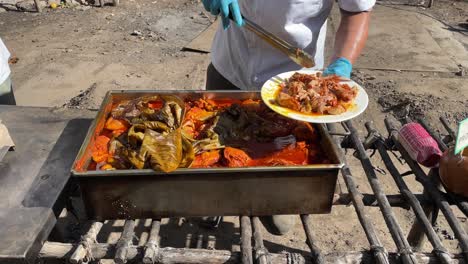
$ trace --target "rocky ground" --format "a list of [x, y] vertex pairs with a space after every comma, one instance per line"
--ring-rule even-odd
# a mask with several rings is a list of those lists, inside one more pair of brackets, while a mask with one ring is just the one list
[[[0, 14], [0, 35], [17, 60], [12, 66], [14, 88], [19, 105], [66, 108], [98, 108], [106, 91], [114, 89], [204, 90], [206, 67], [209, 62], [209, 54], [182, 51], [183, 47], [210, 25], [215, 19], [206, 14], [200, 2], [193, 0], [124, 0], [116, 7], [107, 2], [104, 8], [94, 7], [92, 3], [68, 1], [54, 9], [50, 8], [52, 2], [41, 2], [44, 9], [42, 13], [20, 11], [33, 10], [32, 1], [0, 0], [4, 9]], [[437, 130], [446, 135], [438, 121], [440, 116], [446, 116], [453, 126], [459, 121], [468, 117], [467, 53], [468, 45], [468, 1], [435, 0], [431, 9], [410, 1], [380, 1], [374, 11], [368, 45], [356, 66], [352, 77], [366, 89], [370, 98], [369, 108], [355, 123], [364, 137], [365, 131], [363, 124], [365, 120], [374, 120], [379, 130], [384, 131], [383, 118], [391, 114], [399, 118], [409, 117], [413, 119], [424, 118]], [[320, 247], [324, 252], [361, 250], [368, 245], [352, 206], [336, 206], [329, 215], [313, 215], [314, 230]], [[216, 249], [239, 249], [239, 227], [237, 218], [227, 217], [218, 230], [201, 229], [191, 221], [174, 219], [164, 224], [162, 231], [162, 246], [195, 246], [199, 234], [207, 241], [214, 237]], [[308, 247], [298, 218], [295, 230], [286, 236], [280, 237], [265, 235], [265, 245], [271, 251], [278, 252], [282, 250], [301, 252]], [[378, 208], [368, 208], [380, 237], [387, 249], [396, 249]], [[349, 153], [348, 158], [359, 190], [364, 193], [372, 192], [359, 161]], [[446, 246], [454, 253], [460, 250], [444, 218], [439, 216], [437, 231]], [[116, 242], [123, 225], [123, 221], [107, 222], [106, 230], [98, 239], [103, 242]], [[395, 213], [404, 231], [408, 233], [414, 218], [412, 211], [396, 208]], [[398, 191], [388, 173], [378, 175], [387, 194], [397, 194]], [[331, 17], [327, 47], [331, 47], [333, 33], [339, 20], [339, 13], [335, 10]], [[137, 243], [145, 243], [149, 221], [140, 221]], [[408, 175], [407, 182], [413, 191], [422, 192], [421, 185]], [[459, 219], [468, 230], [467, 218], [454, 208]], [[382, 161], [376, 157], [372, 157], [375, 167], [384, 168]], [[69, 239], [78, 239], [76, 230], [71, 230]], [[346, 187], [340, 178], [339, 190], [346, 193]], [[405, 164], [399, 164], [401, 173], [409, 170]], [[431, 247], [427, 242], [423, 250], [430, 253]], [[327, 48], [328, 57], [332, 48]]]

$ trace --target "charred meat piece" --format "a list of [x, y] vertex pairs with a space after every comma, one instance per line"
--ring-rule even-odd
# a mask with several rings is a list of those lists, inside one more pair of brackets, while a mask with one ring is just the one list
[[231, 147], [226, 147], [224, 150], [224, 154], [225, 162], [227, 167], [246, 167], [250, 165], [252, 160], [249, 155], [245, 152], [243, 150]]

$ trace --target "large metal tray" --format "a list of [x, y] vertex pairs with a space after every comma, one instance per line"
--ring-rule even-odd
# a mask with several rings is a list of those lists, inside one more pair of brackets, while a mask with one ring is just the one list
[[144, 218], [190, 216], [247, 215], [302, 214], [330, 213], [338, 172], [343, 165], [336, 145], [323, 125], [317, 125], [321, 138], [322, 147], [333, 164], [324, 164], [300, 166], [190, 169], [182, 168], [170, 173], [157, 172], [149, 169], [139, 170], [86, 171], [91, 159], [90, 149], [96, 136], [103, 129], [105, 121], [113, 107], [121, 101], [149, 95], [170, 94], [192, 99], [204, 98], [259, 99], [261, 93], [244, 91], [126, 91], [109, 91], [106, 96], [97, 115], [88, 132], [71, 170], [72, 174], [79, 182], [88, 217], [96, 220], [130, 218]]

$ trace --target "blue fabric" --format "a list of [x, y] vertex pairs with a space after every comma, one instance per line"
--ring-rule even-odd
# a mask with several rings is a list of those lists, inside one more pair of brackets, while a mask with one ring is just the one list
[[345, 58], [341, 57], [340, 57], [332, 63], [324, 70], [323, 74], [324, 76], [331, 75], [335, 75], [347, 78], [351, 78], [352, 65], [350, 61]]
[[231, 11], [233, 19], [238, 26], [243, 26], [244, 22], [242, 18], [238, 2], [237, 0], [201, 0], [206, 10], [210, 12], [211, 14], [216, 16], [221, 13], [221, 16], [224, 30], [228, 28], [230, 23], [229, 15]]

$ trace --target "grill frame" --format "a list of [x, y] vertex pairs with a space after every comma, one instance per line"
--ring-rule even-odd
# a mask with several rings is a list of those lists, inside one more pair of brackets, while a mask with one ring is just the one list
[[[356, 188], [353, 176], [347, 164], [340, 171], [348, 189], [348, 194], [336, 199], [334, 204], [348, 204], [351, 200], [369, 244], [368, 250], [361, 252], [329, 253], [325, 254], [316, 246], [309, 215], [300, 215], [311, 254], [281, 253], [269, 253], [263, 244], [263, 238], [259, 227], [260, 223], [258, 217], [246, 216], [239, 217], [241, 229], [241, 252], [234, 252], [219, 250], [160, 248], [156, 238], [160, 224], [159, 218], [153, 222], [150, 241], [144, 247], [120, 243], [116, 245], [91, 243], [86, 249], [98, 258], [114, 258], [117, 262], [135, 260], [142, 260], [146, 263], [169, 263], [173, 262], [192, 263], [299, 263], [353, 263], [357, 262], [370, 263], [468, 263], [468, 252], [466, 246], [468, 238], [458, 219], [454, 215], [450, 205], [456, 205], [467, 216], [466, 200], [447, 192], [441, 192], [436, 170], [432, 170], [427, 175], [416, 162], [412, 160], [399, 143], [396, 132], [401, 123], [392, 118], [386, 118], [385, 123], [389, 134], [389, 138], [384, 138], [370, 121], [365, 124], [369, 134], [366, 140], [361, 140], [352, 122], [346, 122], [345, 127], [350, 131], [349, 135], [334, 136], [338, 143], [349, 146], [356, 151], [371, 184], [374, 192], [372, 199], [365, 198], [373, 195], [363, 195]], [[462, 254], [452, 254], [445, 248], [432, 227], [433, 217], [425, 212], [427, 208], [439, 209], [449, 223], [462, 249]], [[382, 159], [401, 193], [399, 197], [385, 195], [379, 186], [380, 183], [372, 164], [366, 152], [366, 148], [375, 149]], [[387, 252], [379, 240], [365, 206], [376, 206], [376, 200], [387, 225], [397, 246], [397, 252]], [[425, 187], [423, 194], [413, 194], [406, 185], [403, 175], [398, 172], [390, 158], [389, 151], [398, 151], [404, 160], [410, 167], [417, 180]], [[411, 229], [409, 238], [404, 237], [392, 212], [392, 206], [409, 207], [414, 211], [417, 220]], [[68, 258], [76, 246], [72, 244], [46, 242], [40, 254], [41, 258]], [[416, 252], [422, 245], [422, 238], [427, 235], [434, 251], [425, 253]], [[423, 124], [431, 135], [440, 143], [442, 149], [446, 148], [446, 143], [425, 124]], [[455, 134], [446, 120], [440, 119], [452, 139]], [[122, 251], [122, 247], [126, 247], [127, 253], [126, 258], [116, 258], [115, 252]], [[329, 129], [332, 134], [337, 130], [336, 125], [330, 125]], [[377, 137], [371, 144], [365, 144], [371, 137]], [[124, 233], [129, 232], [128, 228], [124, 228]]]

